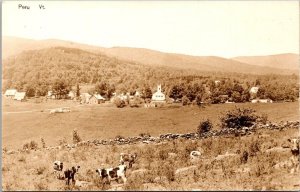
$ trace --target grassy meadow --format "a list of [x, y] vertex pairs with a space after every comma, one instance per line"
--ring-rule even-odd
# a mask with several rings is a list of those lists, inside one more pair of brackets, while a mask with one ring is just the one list
[[[299, 102], [287, 103], [253, 104], [252, 103], [230, 104], [221, 104], [211, 105], [204, 108], [200, 108], [196, 106], [187, 106], [183, 107], [179, 104], [158, 108], [132, 108], [128, 107], [122, 108], [117, 108], [112, 104], [88, 105], [80, 105], [73, 101], [59, 101], [49, 100], [45, 102], [38, 103], [33, 100], [26, 102], [19, 102], [5, 99], [2, 104], [3, 108], [2, 115], [3, 122], [2, 127], [2, 143], [4, 148], [13, 149], [21, 148], [24, 143], [33, 140], [39, 142], [42, 136], [48, 146], [57, 145], [59, 140], [65, 138], [70, 144], [72, 141], [72, 130], [76, 128], [81, 136], [83, 140], [102, 139], [114, 138], [118, 135], [125, 136], [136, 136], [142, 133], [149, 133], [153, 136], [157, 136], [164, 133], [182, 133], [195, 132], [200, 120], [209, 119], [213, 122], [215, 129], [219, 129], [219, 117], [226, 111], [234, 108], [235, 106], [240, 107], [250, 107], [256, 110], [258, 114], [267, 114], [270, 121], [275, 122], [290, 120], [299, 120]], [[71, 107], [71, 113], [50, 114], [48, 110], [57, 107]]]

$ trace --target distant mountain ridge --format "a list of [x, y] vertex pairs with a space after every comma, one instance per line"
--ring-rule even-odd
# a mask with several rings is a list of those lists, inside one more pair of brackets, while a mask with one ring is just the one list
[[286, 54], [282, 54], [263, 56], [244, 56], [231, 58], [234, 60], [245, 63], [261, 66], [265, 66], [277, 68], [286, 69], [291, 69], [295, 70], [299, 69], [299, 55], [297, 54], [288, 53]]
[[[65, 47], [81, 49], [89, 52], [100, 53], [122, 60], [140, 63], [141, 64], [153, 66], [162, 66], [182, 69], [186, 69], [206, 71], [236, 72], [241, 73], [264, 74], [274, 73], [275, 74], [290, 74], [294, 73], [298, 74], [298, 61], [299, 55], [293, 54], [282, 54], [286, 56], [277, 57], [277, 55], [273, 56], [266, 56], [270, 59], [263, 59], [269, 62], [262, 62], [260, 57], [242, 57], [238, 57], [230, 59], [214, 56], [193, 56], [171, 53], [166, 53], [143, 48], [116, 47], [110, 48], [106, 48], [94, 46], [59, 40], [52, 39], [44, 40], [34, 40], [11, 37], [3, 37], [2, 45], [3, 49], [2, 55], [4, 59], [14, 55], [17, 55], [27, 50], [35, 50], [60, 46]], [[287, 62], [288, 68], [283, 68]], [[272, 64], [276, 60], [277, 64]], [[255, 60], [259, 60], [261, 62], [256, 62]]]

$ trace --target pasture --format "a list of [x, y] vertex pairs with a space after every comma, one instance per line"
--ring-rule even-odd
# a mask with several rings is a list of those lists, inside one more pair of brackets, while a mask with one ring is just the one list
[[[284, 130], [260, 130], [254, 134], [248, 136], [227, 138], [223, 137], [209, 138], [197, 140], [188, 140], [180, 139], [168, 142], [157, 144], [147, 144], [103, 146], [83, 146], [70, 149], [63, 148], [49, 151], [44, 149], [13, 154], [3, 154], [2, 165], [2, 190], [104, 190], [108, 189], [113, 190], [299, 190], [300, 186], [299, 177], [299, 173], [290, 173], [290, 166], [277, 166], [283, 163], [287, 165], [290, 154], [290, 149], [280, 147], [285, 144], [288, 138], [298, 135], [298, 129], [286, 129]], [[109, 185], [102, 185], [101, 181], [95, 170], [101, 168], [105, 168], [118, 165], [119, 161], [119, 154], [122, 152], [136, 152], [138, 156], [137, 162], [126, 173], [128, 179], [126, 184], [118, 183], [114, 181]], [[56, 160], [63, 161], [65, 166], [76, 165], [81, 165], [80, 170], [75, 179], [80, 181], [84, 181], [88, 184], [83, 186], [66, 187], [65, 181], [57, 179], [53, 173], [52, 163]], [[199, 150], [202, 154], [200, 159], [193, 161], [189, 159], [189, 153], [193, 150]], [[246, 160], [242, 157], [245, 150], [250, 154]]]
[[[11, 149], [16, 149], [21, 148], [24, 143], [33, 140], [39, 142], [41, 137], [43, 137], [47, 146], [57, 145], [59, 140], [65, 138], [69, 144], [72, 142], [72, 130], [77, 129], [81, 137], [85, 140], [115, 138], [118, 134], [125, 137], [132, 136], [136, 136], [142, 133], [148, 133], [154, 136], [165, 133], [182, 133], [195, 132], [200, 120], [209, 119], [213, 122], [215, 129], [219, 129], [218, 125], [220, 116], [226, 111], [234, 108], [235, 106], [240, 107], [250, 107], [256, 110], [258, 114], [267, 114], [270, 121], [276, 122], [299, 119], [299, 102], [287, 103], [257, 104], [248, 103], [236, 104], [221, 104], [211, 105], [204, 108], [200, 108], [196, 106], [185, 106], [175, 105], [159, 108], [134, 108], [126, 107], [120, 109], [111, 104], [89, 105], [80, 105], [72, 101], [57, 101], [49, 100], [45, 103], [25, 102], [18, 102], [4, 99], [3, 103], [2, 118], [3, 122], [2, 127], [2, 146]], [[49, 114], [49, 110], [56, 107], [71, 107], [71, 113]]]
[[[181, 139], [160, 143], [120, 145], [80, 146], [71, 149], [65, 148], [49, 150], [41, 149], [11, 154], [3, 153], [2, 166], [2, 189], [7, 190], [113, 190], [252, 190], [296, 190], [300, 188], [299, 177], [299, 172], [291, 174], [288, 160], [290, 156], [289, 148], [283, 148], [287, 143], [287, 139], [299, 135], [298, 129], [268, 130], [261, 129], [251, 135], [226, 138], [222, 136], [213, 138], [190, 140]], [[72, 143], [72, 130], [77, 129], [82, 140], [105, 139], [114, 138], [118, 135], [125, 136], [136, 136], [142, 133], [149, 133], [153, 136], [166, 133], [182, 133], [195, 132], [200, 120], [209, 119], [214, 123], [214, 129], [219, 129], [219, 117], [226, 111], [236, 107], [246, 108], [250, 107], [256, 110], [258, 114], [267, 114], [270, 122], [294, 121], [299, 119], [299, 102], [289, 103], [257, 104], [246, 103], [242, 104], [224, 104], [212, 105], [202, 108], [195, 106], [187, 106], [173, 105], [160, 108], [116, 108], [113, 104], [89, 105], [80, 105], [71, 101], [49, 101], [45, 103], [27, 102], [16, 102], [5, 99], [3, 103], [2, 146], [9, 150], [22, 148], [23, 144], [33, 140], [41, 147], [40, 137], [43, 137], [47, 146], [57, 146], [60, 139], [65, 138], [68, 143]], [[95, 170], [118, 165], [119, 161], [119, 155], [123, 152], [137, 152], [138, 160], [127, 172], [128, 183], [124, 184], [113, 181], [111, 185], [103, 186]], [[64, 165], [80, 165], [81, 169], [74, 179], [88, 183], [83, 186], [68, 187], [63, 180], [58, 180], [53, 173], [52, 163], [56, 160], [64, 161]], [[50, 114], [49, 110], [57, 107], [71, 107], [71, 113], [62, 113]], [[194, 150], [199, 150], [202, 154], [200, 159], [192, 162], [189, 158], [189, 153]], [[249, 153], [245, 161], [242, 154], [245, 150]]]

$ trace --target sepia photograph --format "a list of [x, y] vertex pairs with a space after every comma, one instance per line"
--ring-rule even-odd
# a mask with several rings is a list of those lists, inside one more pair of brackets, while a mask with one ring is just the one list
[[299, 191], [300, 187], [299, 72], [299, 1], [241, 1], [174, 1], [136, 1], [132, 0], [118, 1], [15, 1], [3, 0], [2, 5], [2, 38], [1, 60], [2, 74], [2, 167], [2, 191], [219, 191], [270, 191], [279, 190]]

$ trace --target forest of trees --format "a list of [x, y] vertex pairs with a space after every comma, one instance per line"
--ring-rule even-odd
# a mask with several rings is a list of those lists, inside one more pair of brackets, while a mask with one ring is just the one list
[[[143, 99], [151, 98], [153, 92], [155, 92], [157, 84], [162, 84], [163, 91], [167, 96], [177, 100], [184, 100], [185, 103], [196, 102], [219, 103], [224, 101], [224, 95], [227, 95], [229, 99], [235, 102], [245, 102], [250, 100], [250, 96], [249, 91], [252, 86], [258, 86], [260, 87], [257, 97], [262, 98], [269, 98], [275, 101], [292, 100], [298, 99], [299, 87], [298, 81], [300, 77], [296, 74], [290, 75], [254, 75], [233, 73], [211, 72], [205, 72], [193, 70], [181, 70], [173, 68], [157, 67], [151, 67], [136, 63], [124, 61], [102, 55], [71, 48], [58, 47], [33, 51], [28, 51], [3, 61], [3, 91], [9, 88], [26, 91], [27, 96], [45, 96], [50, 89], [57, 97], [57, 99], [62, 98], [75, 86], [74, 92], [80, 93], [80, 86], [89, 85], [94, 85], [93, 91], [98, 93], [107, 98], [111, 97], [113, 92], [122, 93], [129, 93], [133, 94], [138, 90], [142, 95]], [[217, 79], [220, 83], [214, 83]]]

